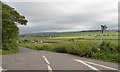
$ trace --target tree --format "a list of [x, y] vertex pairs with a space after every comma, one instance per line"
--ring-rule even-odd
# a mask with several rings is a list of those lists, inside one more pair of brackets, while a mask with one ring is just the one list
[[0, 3], [2, 3], [2, 49], [4, 50], [8, 50], [12, 49], [17, 50], [17, 41], [18, 37], [19, 29], [17, 26], [17, 24], [26, 25], [28, 21], [27, 21], [25, 17], [21, 15], [13, 8], [9, 6], [8, 5], [1, 2]]

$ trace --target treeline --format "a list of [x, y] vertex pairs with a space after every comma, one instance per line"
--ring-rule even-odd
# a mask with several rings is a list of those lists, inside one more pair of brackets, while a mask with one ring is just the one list
[[60, 35], [58, 34], [43, 34], [31, 35], [26, 35], [22, 34], [24, 35], [20, 35], [20, 37], [26, 37], [24, 36], [33, 37], [60, 37]]

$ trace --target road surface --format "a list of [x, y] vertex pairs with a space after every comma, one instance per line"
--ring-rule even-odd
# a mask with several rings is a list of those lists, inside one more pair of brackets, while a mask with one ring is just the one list
[[[116, 63], [105, 62], [103, 61], [97, 60], [86, 58], [81, 57], [68, 54], [62, 53], [58, 53], [46, 51], [30, 50], [32, 49], [24, 48], [20, 47], [20, 52], [15, 54], [7, 55], [3, 55], [2, 58], [2, 69], [10, 71], [9, 70], [26, 70], [23, 72], [27, 72], [27, 70], [35, 70], [32, 72], [36, 71], [41, 72], [43, 70], [50, 72], [55, 72], [55, 71], [57, 72], [58, 70], [62, 72], [68, 72], [66, 71], [71, 72], [69, 71], [74, 72], [84, 72], [82, 71], [90, 72], [94, 70], [94, 72], [101, 72], [109, 70], [112, 72], [114, 71], [115, 72], [119, 72], [118, 68], [118, 64]], [[19, 71], [15, 71], [17, 72]]]

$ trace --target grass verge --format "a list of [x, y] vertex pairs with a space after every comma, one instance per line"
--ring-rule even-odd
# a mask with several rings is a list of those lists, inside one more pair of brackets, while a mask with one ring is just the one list
[[11, 49], [9, 50], [0, 50], [0, 54], [4, 55], [13, 54], [19, 52], [19, 49]]
[[63, 53], [67, 53], [80, 56], [83, 57], [91, 58], [96, 59], [104, 60], [105, 61], [120, 62], [120, 54], [117, 52], [120, 52], [120, 50], [119, 46], [115, 46], [109, 42], [103, 42], [99, 44], [95, 43], [96, 42], [84, 41], [79, 42], [71, 41], [65, 41], [67, 42], [52, 43], [20, 43], [19, 45], [23, 47], [30, 48], [36, 50], [45, 50], [50, 51]]

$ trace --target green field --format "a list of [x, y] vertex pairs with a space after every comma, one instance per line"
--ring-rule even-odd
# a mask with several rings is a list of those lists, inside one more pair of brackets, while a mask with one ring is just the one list
[[118, 45], [118, 36], [119, 36], [117, 31], [106, 31], [103, 35], [101, 41], [101, 32], [71, 32], [57, 33], [36, 34], [29, 34], [22, 36], [22, 34], [19, 38], [19, 45], [25, 47], [37, 50], [45, 50], [57, 52], [67, 53], [77, 55], [83, 57], [87, 57], [91, 58], [104, 60], [106, 61], [110, 61], [119, 62], [119, 58], [118, 58], [120, 49]]

